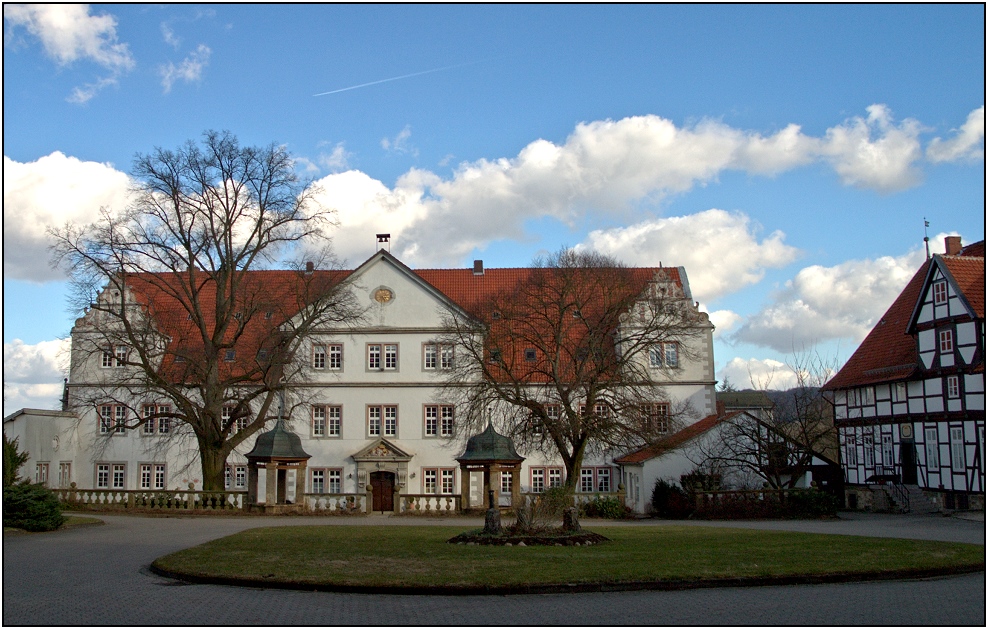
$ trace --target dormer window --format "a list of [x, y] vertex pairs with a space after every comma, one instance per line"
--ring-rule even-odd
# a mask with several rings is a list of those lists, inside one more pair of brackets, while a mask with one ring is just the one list
[[224, 362], [234, 362], [236, 354], [234, 349], [226, 349], [224, 356]]
[[946, 304], [948, 300], [948, 289], [946, 280], [935, 281], [933, 285], [934, 304], [939, 305]]

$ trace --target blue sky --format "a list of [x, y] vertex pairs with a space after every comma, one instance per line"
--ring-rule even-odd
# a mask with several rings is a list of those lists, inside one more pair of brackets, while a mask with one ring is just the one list
[[61, 366], [58, 340], [71, 329], [64, 277], [46, 265], [44, 226], [91, 220], [99, 206], [122, 207], [133, 154], [177, 146], [209, 129], [227, 129], [250, 144], [284, 143], [298, 159], [298, 169], [321, 185], [323, 202], [339, 210], [338, 251], [354, 266], [373, 253], [375, 232], [394, 233], [393, 252], [414, 267], [460, 266], [482, 257], [487, 266], [525, 266], [536, 254], [566, 245], [593, 246], [635, 265], [685, 265], [695, 294], [717, 325], [716, 375], [747, 386], [749, 373], [778, 387], [789, 382], [781, 366], [795, 349], [812, 347], [839, 362], [846, 359], [922, 261], [923, 218], [937, 250], [944, 235], [959, 234], [966, 243], [984, 239], [984, 5], [609, 6], [59, 5], [39, 9], [4, 5], [4, 415], [24, 405], [50, 407], [56, 399]]

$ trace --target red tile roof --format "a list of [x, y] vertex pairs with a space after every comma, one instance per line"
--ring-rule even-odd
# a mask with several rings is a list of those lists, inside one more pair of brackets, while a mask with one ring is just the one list
[[[833, 390], [904, 379], [910, 377], [918, 368], [918, 359], [915, 338], [906, 332], [933, 260], [924, 263], [840, 371], [824, 386], [823, 390]], [[958, 288], [962, 291], [978, 317], [984, 318], [985, 280], [984, 240], [964, 248], [960, 256], [937, 256], [955, 278]]]
[[630, 464], [641, 463], [663, 455], [668, 452], [705, 433], [721, 423], [742, 413], [744, 411], [733, 411], [721, 415], [717, 414], [710, 415], [655, 443], [630, 453], [614, 459], [615, 464]]

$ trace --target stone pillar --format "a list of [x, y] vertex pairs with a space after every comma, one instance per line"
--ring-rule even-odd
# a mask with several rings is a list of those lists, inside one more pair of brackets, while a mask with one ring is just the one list
[[301, 505], [301, 509], [306, 509], [309, 507], [304, 495], [306, 487], [306, 478], [307, 462], [301, 461], [296, 471], [296, 479], [295, 498], [296, 504]]
[[258, 472], [256, 462], [248, 462], [248, 484], [247, 505], [256, 505], [258, 497]]
[[486, 509], [490, 490], [492, 489], [491, 484], [491, 480], [492, 474], [491, 469], [491, 465], [485, 465], [483, 471], [483, 485], [481, 493], [481, 500], [482, 504]]
[[266, 506], [272, 506], [277, 504], [277, 490], [278, 481], [277, 466], [272, 461], [267, 462], [265, 467], [266, 471], [266, 498], [265, 502]]
[[373, 497], [372, 486], [368, 483], [366, 486], [366, 496], [365, 513], [369, 514], [372, 513], [373, 507]]
[[277, 504], [285, 504], [287, 499], [287, 483], [288, 469], [283, 467], [279, 466], [277, 472]]
[[500, 476], [501, 472], [499, 466], [492, 466], [490, 470], [490, 490], [493, 490], [494, 494], [494, 504], [496, 508], [500, 508]]
[[520, 485], [520, 478], [521, 466], [519, 465], [515, 466], [512, 473], [512, 484], [511, 488], [512, 500], [512, 504], [515, 509], [519, 508], [521, 502]]
[[393, 513], [396, 515], [400, 514], [401, 510], [400, 503], [400, 489], [396, 484], [393, 489]]
[[470, 471], [468, 467], [464, 465], [461, 465], [461, 510], [463, 511], [467, 510], [470, 506], [469, 490], [470, 486]]

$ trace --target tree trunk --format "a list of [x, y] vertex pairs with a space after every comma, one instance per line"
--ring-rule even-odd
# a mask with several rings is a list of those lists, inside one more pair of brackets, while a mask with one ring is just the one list
[[225, 450], [212, 447], [200, 440], [199, 446], [202, 471], [202, 475], [203, 491], [225, 491], [225, 467], [227, 455], [228, 454]]

